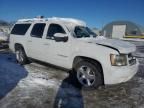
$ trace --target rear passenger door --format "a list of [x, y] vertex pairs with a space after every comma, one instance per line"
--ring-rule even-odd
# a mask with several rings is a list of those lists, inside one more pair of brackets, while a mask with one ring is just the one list
[[28, 53], [27, 51], [29, 57], [40, 60], [42, 60], [42, 54], [43, 56], [42, 52], [43, 53], [42, 49], [43, 41], [42, 43], [43, 39], [42, 38], [44, 34], [44, 30], [46, 25], [45, 23], [38, 23], [34, 24], [27, 41], [27, 49]]

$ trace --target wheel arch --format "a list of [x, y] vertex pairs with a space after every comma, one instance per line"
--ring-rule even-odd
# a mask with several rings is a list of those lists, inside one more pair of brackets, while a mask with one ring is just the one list
[[20, 47], [24, 49], [23, 45], [19, 43], [15, 43], [14, 47], [15, 49], [15, 51]]
[[100, 66], [102, 77], [103, 83], [104, 85], [104, 76], [103, 69], [102, 65], [99, 61], [89, 57], [80, 56], [76, 56], [73, 61], [72, 68], [77, 64], [75, 63], [81, 62], [79, 61], [85, 60], [95, 65], [98, 64]]

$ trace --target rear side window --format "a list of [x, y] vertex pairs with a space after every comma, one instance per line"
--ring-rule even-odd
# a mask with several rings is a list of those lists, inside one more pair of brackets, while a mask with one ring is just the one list
[[25, 34], [29, 28], [31, 24], [15, 24], [11, 32], [11, 34], [20, 35], [25, 35]]
[[34, 25], [32, 30], [31, 33], [32, 38], [33, 37], [42, 38], [44, 30], [46, 24], [44, 23], [38, 23]]

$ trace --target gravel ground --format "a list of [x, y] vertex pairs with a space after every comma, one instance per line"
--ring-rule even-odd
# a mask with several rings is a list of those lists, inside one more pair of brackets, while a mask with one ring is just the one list
[[[14, 54], [10, 53], [9, 51], [1, 50], [0, 53], [0, 108], [144, 108], [144, 58], [139, 58], [140, 63], [138, 72], [132, 79], [127, 82], [119, 84], [113, 85], [108, 85], [101, 87], [96, 90], [92, 90], [88, 91], [81, 88], [74, 79], [73, 75], [68, 73], [71, 73], [69, 72], [60, 70], [46, 65], [42, 65], [38, 63], [33, 63], [22, 66], [16, 63], [16, 60]], [[142, 50], [137, 50], [137, 55], [139, 55], [143, 56], [142, 47], [139, 48]]]

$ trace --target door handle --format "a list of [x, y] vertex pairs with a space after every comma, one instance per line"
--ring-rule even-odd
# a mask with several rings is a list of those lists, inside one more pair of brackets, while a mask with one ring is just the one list
[[28, 42], [32, 42], [32, 40], [28, 40]]

